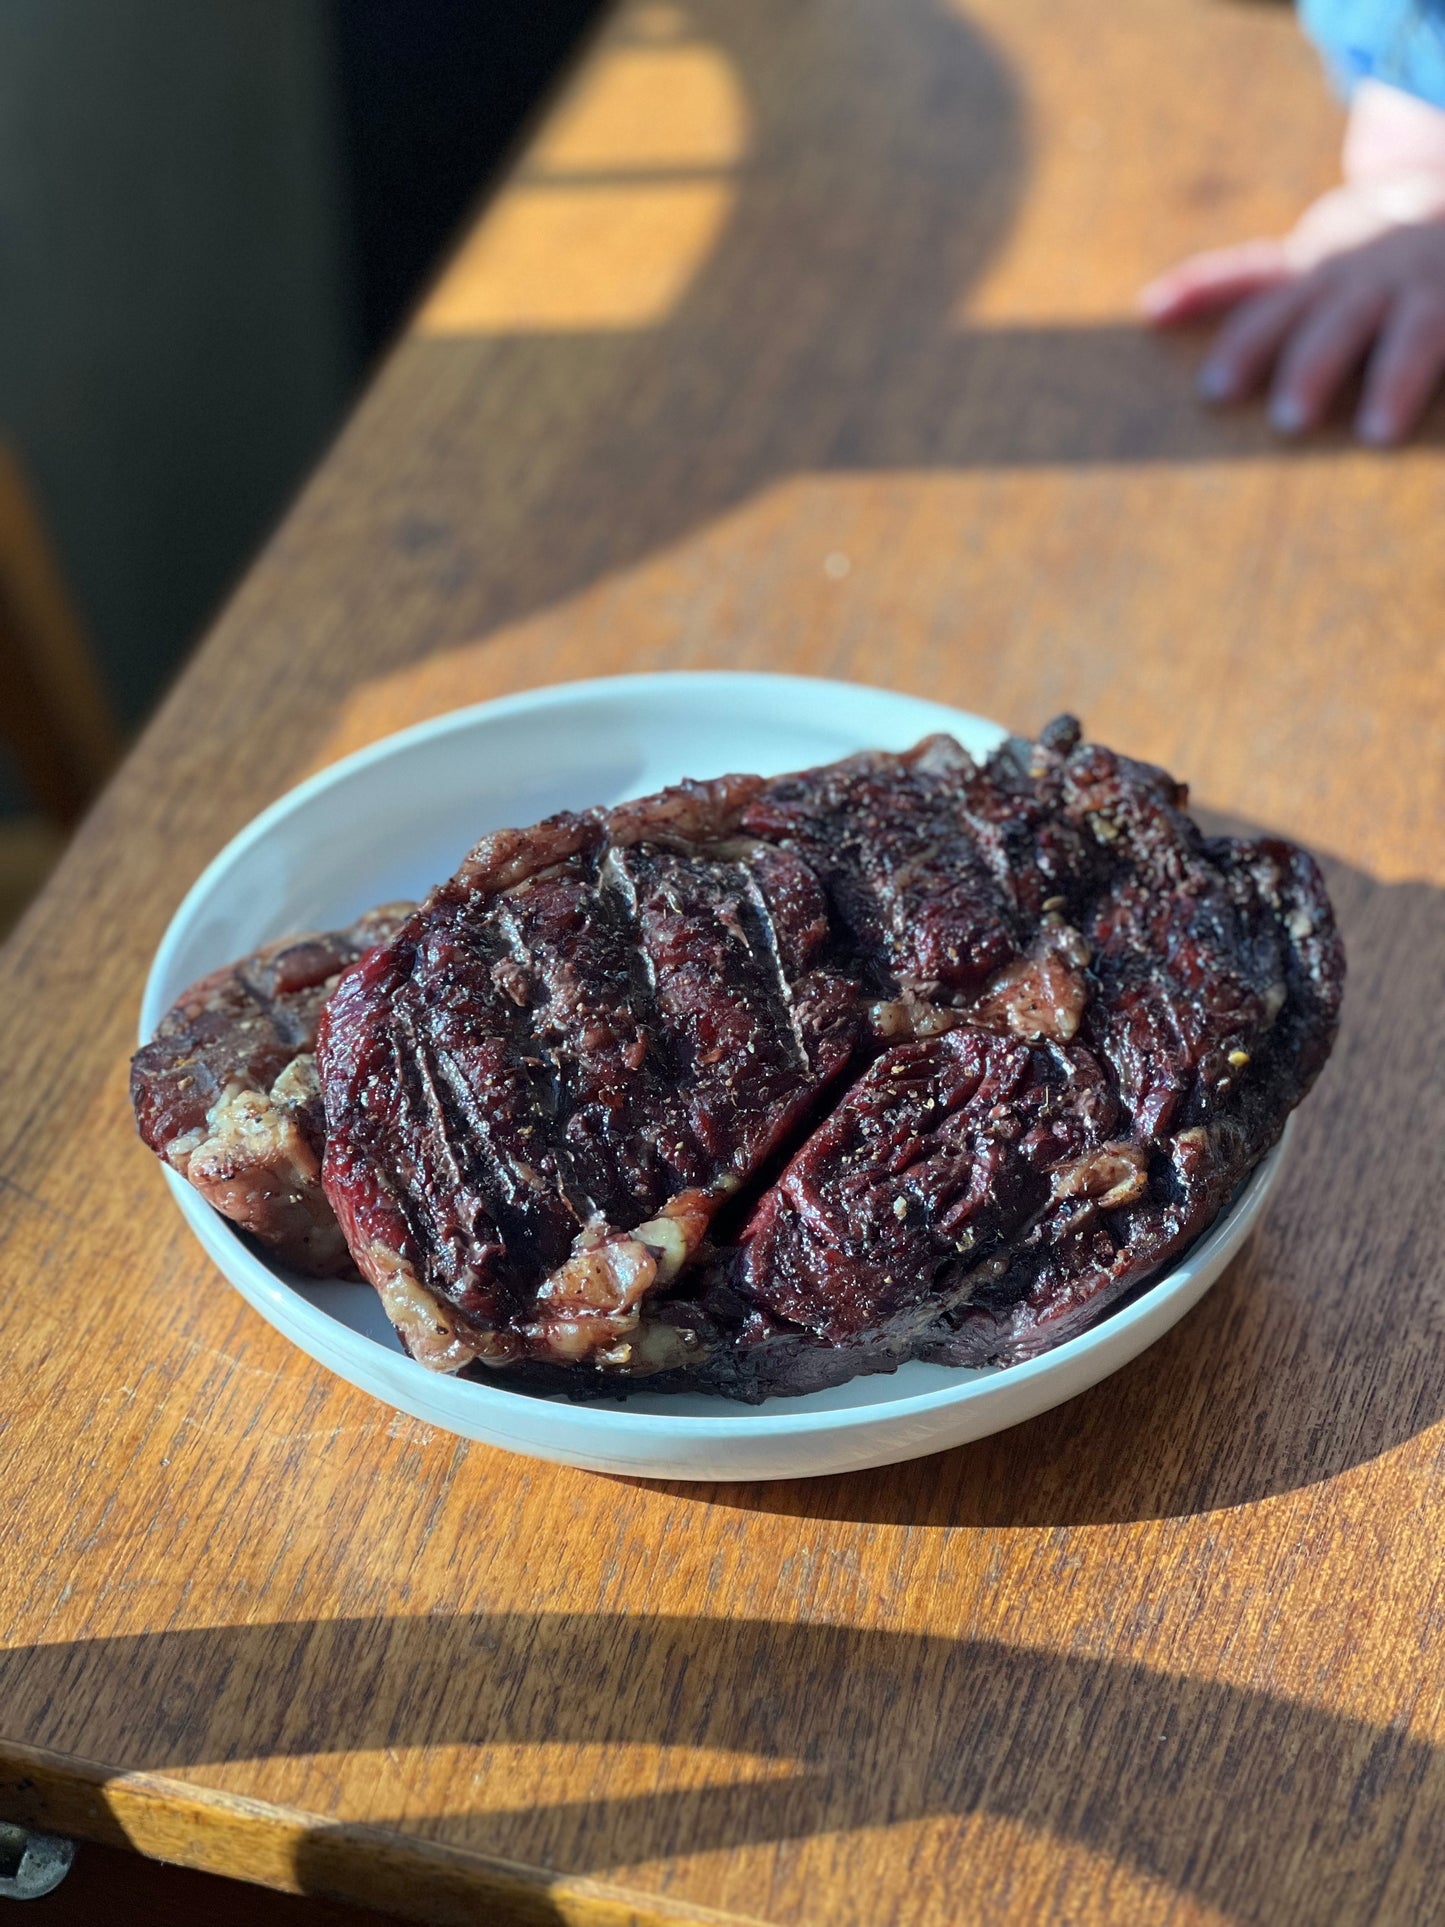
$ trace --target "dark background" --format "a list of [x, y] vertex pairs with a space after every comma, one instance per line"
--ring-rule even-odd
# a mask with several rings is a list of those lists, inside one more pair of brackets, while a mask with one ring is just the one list
[[[0, 434], [16, 458], [82, 621], [103, 685], [124, 730], [136, 727], [329, 438], [370, 367], [395, 335], [447, 247], [599, 9], [596, 0], [137, 0], [11, 0], [0, 12]], [[0, 752], [0, 816], [30, 808], [11, 753]]]
[[601, 0], [374, 0], [332, 0], [330, 18], [344, 183], [344, 214], [353, 272], [350, 291], [360, 345], [367, 358], [379, 351], [395, 332], [447, 242], [598, 10]]

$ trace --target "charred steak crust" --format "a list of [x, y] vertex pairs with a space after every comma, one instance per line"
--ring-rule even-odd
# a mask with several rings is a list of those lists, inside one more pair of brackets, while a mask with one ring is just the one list
[[319, 1047], [327, 1096], [326, 1186], [361, 1270], [374, 1282], [413, 1356], [446, 1370], [529, 1360], [621, 1371], [687, 1366], [694, 1333], [642, 1313], [694, 1258], [717, 1208], [747, 1180], [851, 1059], [864, 1031], [863, 1005], [824, 955], [831, 930], [824, 891], [803, 862], [783, 851], [732, 848], [739, 801], [761, 787], [755, 779], [731, 779], [585, 817], [562, 816], [519, 839], [488, 839], [387, 945], [344, 979], [324, 1017]]
[[981, 766], [946, 737], [781, 778], [728, 777], [486, 838], [395, 934], [344, 976], [322, 1018], [317, 1053], [325, 1104], [324, 1185], [352, 1252], [413, 1355], [430, 1366], [589, 1395], [698, 1384], [746, 1400], [810, 1390], [914, 1357], [971, 1365], [1021, 1359], [1075, 1333], [1200, 1234], [1271, 1145], [1325, 1061], [1335, 1032], [1345, 964], [1323, 885], [1311, 858], [1284, 842], [1205, 838], [1186, 813], [1187, 792], [1164, 772], [1081, 741], [1073, 718], [1058, 718], [1036, 742], [1010, 740]]
[[313, 1054], [320, 1012], [337, 981], [368, 949], [391, 938], [413, 906], [398, 903], [373, 910], [344, 930], [285, 938], [191, 986], [161, 1022], [155, 1036], [132, 1060], [130, 1093], [142, 1140], [220, 1210], [294, 1270], [320, 1277], [352, 1272], [353, 1263], [320, 1181], [325, 1117]]

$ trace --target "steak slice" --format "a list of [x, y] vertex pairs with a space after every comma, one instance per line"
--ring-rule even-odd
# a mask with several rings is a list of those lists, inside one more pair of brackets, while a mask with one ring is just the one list
[[709, 1321], [708, 1372], [735, 1397], [814, 1388], [912, 1357], [974, 1367], [1026, 1358], [1068, 1338], [1196, 1240], [1273, 1143], [1325, 1061], [1337, 1024], [1345, 961], [1320, 875], [1308, 855], [1282, 842], [1205, 838], [1185, 812], [1186, 792], [1163, 772], [1077, 741], [1077, 726], [1062, 718], [1038, 744], [1009, 743], [960, 788], [966, 817], [1000, 827], [1028, 949], [974, 998], [964, 1027], [883, 1056], [792, 1160], [699, 1297]]
[[1061, 717], [1034, 743], [1012, 740], [980, 766], [946, 737], [773, 780], [733, 776], [487, 838], [387, 943], [344, 978], [323, 1019], [318, 1049], [326, 1112], [325, 1186], [360, 1268], [377, 1286], [408, 1349], [425, 1364], [587, 1394], [700, 1384], [745, 1400], [806, 1391], [913, 1357], [975, 1366], [1029, 1356], [1080, 1329], [1201, 1234], [1271, 1144], [1327, 1057], [1337, 1020], [1344, 961], [1318, 871], [1306, 854], [1279, 842], [1205, 838], [1186, 813], [1187, 792], [1164, 772], [1080, 742], [1077, 723]]
[[980, 765], [947, 737], [773, 779], [733, 775], [487, 837], [419, 909], [390, 905], [343, 931], [278, 943], [191, 988], [133, 1062], [132, 1094], [143, 1139], [285, 1264], [322, 1276], [356, 1265], [377, 1288], [406, 1347], [424, 1365], [583, 1396], [700, 1385], [743, 1400], [808, 1391], [915, 1357], [958, 1365], [1006, 1364], [1071, 1337], [1201, 1235], [1272, 1144], [1329, 1055], [1345, 964], [1320, 875], [1306, 853], [1273, 839], [1206, 838], [1187, 814], [1187, 791], [1164, 772], [1081, 741], [1074, 719], [1059, 718], [1034, 742], [1011, 740]]
[[960, 806], [960, 791], [974, 765], [957, 744], [942, 737], [929, 739], [908, 756], [869, 753], [769, 783], [742, 811], [742, 828], [765, 843], [779, 844], [803, 859], [825, 888], [854, 968], [886, 990], [949, 1000], [977, 988], [1018, 953], [1020, 923], [1010, 877], [994, 875]]
[[756, 1172], [848, 1063], [866, 1029], [866, 1002], [830, 958], [831, 921], [822, 884], [795, 855], [737, 840], [740, 805], [762, 787], [758, 778], [684, 787], [608, 812], [558, 816], [531, 832], [490, 837], [381, 950], [344, 979], [323, 1020], [319, 1049], [328, 1118], [325, 1184], [360, 1268], [375, 1284], [412, 1355], [442, 1370], [537, 1361], [617, 1374], [687, 1366], [692, 1334], [642, 1315], [696, 1255], [716, 1209]]
[[320, 1012], [341, 973], [396, 930], [412, 906], [392, 904], [370, 912], [344, 930], [283, 939], [191, 986], [163, 1019], [154, 1038], [132, 1060], [131, 1097], [143, 1141], [214, 1205], [292, 1269], [317, 1277], [351, 1272], [353, 1263], [320, 1181], [325, 1119], [313, 1053]]
[[[1099, 1208], [1117, 1208], [1142, 1193], [1148, 1158], [1129, 1140], [1115, 1140], [1120, 1108], [1095, 1057], [1080, 1046], [1032, 1044], [969, 1024], [936, 1038], [890, 1049], [859, 1079], [762, 1198], [724, 1271], [724, 1292], [736, 1301], [734, 1343], [717, 1349], [716, 1373], [737, 1396], [761, 1396], [781, 1379], [814, 1388], [922, 1354], [933, 1355], [952, 1335], [951, 1317], [992, 1301], [1017, 1254], [1073, 1236]], [[1001, 1347], [992, 1338], [960, 1351], [954, 1362], [975, 1364]], [[714, 1318], [723, 1309], [724, 1294], [715, 1287], [709, 1302]]]

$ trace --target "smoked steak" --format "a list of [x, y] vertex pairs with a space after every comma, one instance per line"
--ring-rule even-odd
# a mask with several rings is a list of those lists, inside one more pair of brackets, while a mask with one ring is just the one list
[[319, 1015], [341, 972], [395, 932], [413, 906], [399, 903], [373, 911], [345, 930], [284, 939], [191, 985], [162, 1021], [154, 1038], [132, 1060], [131, 1097], [142, 1141], [197, 1188], [213, 1206], [257, 1238], [275, 1258], [294, 1269], [317, 1277], [349, 1272], [353, 1264], [319, 1179], [325, 1122], [313, 1054]]
[[777, 779], [731, 776], [485, 838], [451, 879], [343, 977], [322, 1016], [316, 1058], [325, 1105], [324, 1187], [351, 1251], [413, 1356], [432, 1368], [587, 1396], [692, 1385], [749, 1400], [811, 1390], [915, 1357], [962, 1364], [1010, 1362], [1070, 1337], [1200, 1235], [1272, 1144], [1329, 1055], [1345, 968], [1324, 886], [1310, 857], [1282, 841], [1206, 838], [1185, 812], [1186, 791], [1164, 772], [1081, 742], [1074, 719], [1058, 718], [1036, 743], [1013, 739], [980, 766], [946, 737]]

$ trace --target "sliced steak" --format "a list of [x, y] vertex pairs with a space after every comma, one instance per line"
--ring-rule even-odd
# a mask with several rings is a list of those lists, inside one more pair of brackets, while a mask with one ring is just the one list
[[977, 988], [1019, 952], [1019, 920], [1009, 880], [992, 872], [961, 806], [961, 791], [974, 764], [951, 738], [933, 738], [906, 757], [872, 753], [775, 781], [763, 787], [741, 815], [742, 828], [766, 843], [781, 845], [802, 858], [826, 889], [853, 965], [881, 986], [946, 999]]
[[392, 936], [412, 906], [393, 905], [372, 911], [344, 930], [283, 939], [191, 986], [161, 1022], [155, 1037], [132, 1060], [131, 1095], [141, 1138], [225, 1215], [254, 1236], [282, 1263], [309, 1275], [335, 1275], [353, 1270], [350, 1255], [320, 1181], [325, 1119], [313, 1053], [320, 1012], [340, 976], [370, 948]]
[[584, 1396], [697, 1385], [747, 1400], [807, 1391], [914, 1357], [967, 1366], [1024, 1358], [1082, 1329], [1201, 1235], [1272, 1144], [1325, 1061], [1336, 1029], [1345, 963], [1320, 876], [1309, 856], [1281, 841], [1203, 837], [1173, 777], [1080, 739], [1075, 721], [1060, 717], [1034, 742], [1011, 740], [980, 765], [947, 737], [770, 780], [734, 775], [489, 836], [418, 910], [395, 905], [342, 932], [275, 945], [192, 988], [135, 1061], [132, 1092], [145, 1141], [288, 1265], [322, 1275], [355, 1263], [377, 1288], [406, 1347], [424, 1365]]
[[684, 1338], [642, 1316], [645, 1306], [689, 1265], [719, 1205], [747, 1181], [848, 1063], [866, 1028], [866, 1003], [830, 960], [828, 900], [815, 875], [786, 851], [735, 846], [739, 802], [761, 787], [756, 779], [724, 779], [604, 812], [555, 818], [520, 841], [489, 838], [385, 947], [344, 980], [324, 1017], [320, 1045], [327, 1110], [326, 1186], [360, 1268], [377, 1286], [412, 1355], [444, 1369], [535, 1360], [619, 1373], [687, 1364]]
[[957, 1365], [997, 1364], [1030, 1356], [1069, 1337], [1196, 1240], [1269, 1148], [1324, 1063], [1336, 1029], [1345, 962], [1320, 875], [1308, 855], [1282, 842], [1205, 838], [1185, 812], [1186, 792], [1163, 772], [1077, 741], [1077, 728], [1061, 718], [1038, 744], [1010, 743], [960, 787], [966, 816], [1001, 827], [1027, 949], [967, 1005], [968, 1027], [884, 1056], [859, 1082], [770, 1190], [698, 1299], [709, 1319], [708, 1367], [721, 1387], [742, 1398], [823, 1385], [912, 1356]]
[[[952, 1334], [951, 1317], [992, 1302], [1015, 1254], [1074, 1234], [1097, 1210], [1120, 1207], [1144, 1190], [1147, 1158], [1134, 1143], [1115, 1140], [1120, 1108], [1097, 1061], [1081, 1047], [1031, 1044], [968, 1024], [935, 1039], [890, 1049], [860, 1078], [764, 1195], [705, 1303], [717, 1325], [737, 1324], [732, 1345], [715, 1347], [714, 1375], [738, 1396], [762, 1396], [781, 1380], [815, 1387], [936, 1351]], [[994, 1339], [960, 1353], [956, 1362], [976, 1363], [1002, 1348]]]
[[1290, 845], [1204, 838], [1185, 812], [1186, 792], [1163, 772], [1080, 742], [1077, 724], [1062, 717], [1035, 743], [1011, 741], [980, 767], [947, 738], [780, 778], [730, 777], [488, 838], [387, 944], [344, 979], [324, 1018], [318, 1052], [326, 1103], [325, 1184], [352, 1249], [414, 1356], [440, 1370], [484, 1371], [583, 1394], [700, 1383], [743, 1399], [807, 1390], [915, 1357], [977, 1365], [1026, 1356], [1080, 1329], [1203, 1231], [1270, 1145], [1325, 1060], [1337, 1020], [1344, 962], [1317, 869]]

